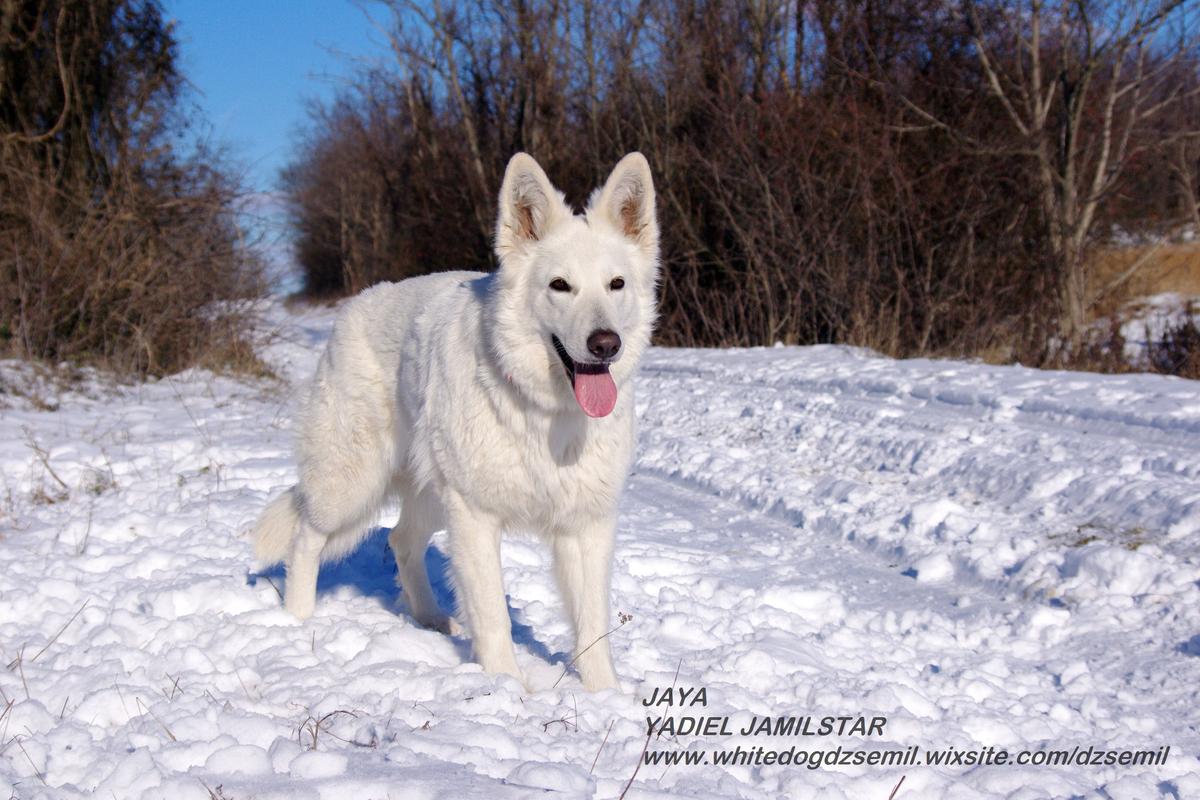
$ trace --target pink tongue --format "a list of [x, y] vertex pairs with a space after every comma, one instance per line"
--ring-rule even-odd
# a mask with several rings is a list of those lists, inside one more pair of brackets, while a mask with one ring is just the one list
[[606, 371], [594, 374], [575, 373], [574, 390], [577, 401], [582, 410], [590, 417], [603, 417], [611, 413], [617, 401], [617, 389], [611, 375]]

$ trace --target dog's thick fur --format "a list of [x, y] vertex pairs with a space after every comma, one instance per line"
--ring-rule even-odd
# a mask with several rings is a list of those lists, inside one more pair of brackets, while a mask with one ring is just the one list
[[[373, 287], [345, 304], [303, 402], [298, 421], [298, 484], [267, 506], [256, 527], [256, 553], [263, 564], [287, 559], [285, 606], [302, 620], [314, 612], [318, 564], [352, 551], [387, 499], [400, 499], [400, 519], [389, 535], [406, 601], [419, 623], [447, 632], [452, 622], [439, 609], [426, 574], [424, 556], [431, 533], [446, 528], [460, 609], [472, 635], [476, 658], [486, 670], [522, 678], [515, 657], [500, 565], [500, 539], [507, 530], [542, 535], [552, 548], [557, 580], [576, 634], [577, 665], [586, 689], [617, 687], [608, 644], [610, 570], [617, 502], [630, 464], [634, 435], [633, 373], [652, 333], [658, 263], [658, 235], [651, 175], [645, 158], [634, 152], [623, 159], [580, 217], [573, 214], [532, 157], [518, 153], [509, 163], [502, 185], [495, 245], [501, 266], [496, 273], [441, 273]], [[575, 396], [575, 362], [583, 375], [608, 372], [613, 379], [601, 391], [611, 413]], [[617, 354], [596, 350], [593, 335], [615, 331], [621, 342]]]

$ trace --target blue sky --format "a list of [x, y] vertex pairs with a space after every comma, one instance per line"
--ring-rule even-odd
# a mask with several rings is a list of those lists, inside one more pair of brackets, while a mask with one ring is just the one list
[[216, 141], [224, 143], [237, 163], [245, 166], [250, 187], [263, 193], [275, 190], [279, 171], [289, 161], [296, 135], [306, 119], [305, 104], [308, 99], [330, 97], [339, 79], [353, 69], [346, 56], [368, 57], [382, 54], [381, 38], [359, 8], [345, 0], [163, 0], [166, 18], [175, 21], [183, 72], [196, 89], [195, 97]]
[[198, 128], [217, 144], [224, 145], [235, 167], [243, 168], [246, 187], [254, 194], [245, 203], [243, 221], [267, 261], [269, 281], [274, 290], [285, 294], [300, 288], [282, 203], [276, 195], [280, 170], [291, 160], [296, 139], [306, 122], [306, 105], [310, 100], [329, 98], [354, 67], [353, 59], [376, 58], [386, 53], [381, 37], [362, 11], [349, 0], [162, 0], [166, 18], [175, 22], [175, 34], [180, 44], [180, 67], [193, 88], [192, 98], [203, 117]]

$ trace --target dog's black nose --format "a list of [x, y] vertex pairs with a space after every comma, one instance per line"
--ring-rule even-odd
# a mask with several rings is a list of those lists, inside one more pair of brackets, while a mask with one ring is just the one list
[[591, 333], [587, 340], [587, 348], [592, 355], [599, 359], [608, 360], [613, 358], [621, 348], [621, 339], [617, 333], [607, 330], [598, 330]]

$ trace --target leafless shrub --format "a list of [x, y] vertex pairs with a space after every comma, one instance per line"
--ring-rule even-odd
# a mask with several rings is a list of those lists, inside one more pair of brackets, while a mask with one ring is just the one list
[[[494, 193], [506, 160], [516, 149], [532, 152], [577, 205], [624, 152], [640, 148], [655, 168], [663, 241], [660, 344], [695, 345], [849, 342], [896, 355], [986, 353], [1002, 359], [1047, 364], [1064, 334], [1074, 335], [1089, 299], [1081, 281], [1099, 221], [1136, 226], [1150, 215], [1148, 203], [1114, 202], [1137, 181], [1170, 186], [1169, 171], [1193, 176], [1186, 100], [1200, 88], [1190, 30], [1165, 31], [1180, 18], [1177, 3], [1129, 3], [1128, 15], [1111, 17], [1099, 2], [1041, 6], [1036, 47], [1029, 42], [1033, 17], [999, 2], [946, 3], [941, 0], [853, 3], [813, 0], [749, 3], [652, 0], [569, 4], [497, 0], [391, 1], [363, 5], [391, 45], [393, 63], [366, 71], [335, 103], [315, 108], [308, 142], [286, 176], [301, 260], [311, 294], [353, 292], [376, 281], [450, 268], [489, 268]], [[1112, 47], [1082, 38], [1099, 18]]]
[[259, 292], [256, 261], [235, 220], [234, 204], [240, 191], [212, 154], [179, 155], [173, 142], [188, 123], [178, 110], [181, 80], [176, 70], [176, 42], [155, 0], [104, 0], [94, 3], [47, 0], [5, 4], [0, 12], [0, 344], [12, 354], [32, 359], [97, 363], [127, 374], [166, 374], [194, 364], [252, 369], [258, 365], [244, 334], [246, 318], [240, 304]]
[[1123, 319], [1120, 315], [1110, 316], [1107, 326], [1094, 326], [1062, 365], [1069, 368], [1110, 373], [1146, 371], [1192, 379], [1200, 379], [1200, 314], [1195, 303], [1190, 303], [1179, 319], [1169, 323], [1156, 335], [1152, 334], [1150, 324], [1145, 324], [1145, 352], [1132, 360], [1125, 354], [1126, 340], [1122, 330]]
[[1107, 324], [1093, 326], [1072, 350], [1061, 361], [1060, 365], [1069, 369], [1109, 373], [1124, 373], [1134, 371], [1137, 366], [1125, 355], [1126, 339], [1122, 331], [1122, 319], [1115, 315], [1108, 318]]
[[1196, 322], [1200, 318], [1195, 304], [1189, 304], [1187, 312], [1179, 322], [1168, 326], [1159, 338], [1148, 342], [1148, 361], [1152, 368], [1159, 373], [1200, 380], [1200, 325]]
[[317, 750], [320, 734], [324, 733], [345, 743], [361, 746], [376, 746], [375, 744], [363, 745], [357, 742], [340, 737], [332, 733], [330, 729], [333, 720], [342, 715], [357, 718], [361, 716], [361, 712], [343, 709], [337, 709], [318, 718], [310, 715], [300, 722], [296, 730], [298, 744], [303, 748], [305, 733], [309, 738], [308, 750]]

